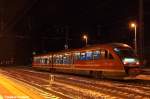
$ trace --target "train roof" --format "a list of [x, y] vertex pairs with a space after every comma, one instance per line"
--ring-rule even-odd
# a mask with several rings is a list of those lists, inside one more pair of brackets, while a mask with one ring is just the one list
[[128, 45], [123, 43], [111, 43], [109, 44], [113, 47], [121, 47], [130, 48], [132, 47]]
[[[132, 47], [128, 45], [123, 43], [108, 43], [106, 44], [99, 44], [89, 45], [85, 47], [71, 50], [71, 51], [82, 50], [90, 49], [101, 48], [130, 48]], [[69, 51], [69, 50], [68, 49], [68, 51]]]
[[87, 50], [88, 50], [100, 48], [132, 48], [128, 45], [123, 43], [109, 43], [105, 44], [99, 44], [89, 45], [85, 47], [81, 48], [71, 49], [63, 50], [55, 52], [49, 52], [45, 54], [33, 55], [36, 56], [44, 56], [49, 55], [53, 53], [57, 53], [57, 54], [65, 52], [71, 52], [80, 51], [84, 50], [82, 51]]

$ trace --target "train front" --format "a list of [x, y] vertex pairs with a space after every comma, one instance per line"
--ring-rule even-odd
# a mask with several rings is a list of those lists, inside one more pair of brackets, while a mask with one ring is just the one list
[[137, 56], [134, 52], [132, 48], [126, 47], [122, 47], [118, 48], [114, 48], [115, 53], [116, 52], [120, 59], [124, 67], [125, 71], [125, 73], [129, 76], [134, 76], [141, 73], [141, 65], [142, 65], [139, 58]]

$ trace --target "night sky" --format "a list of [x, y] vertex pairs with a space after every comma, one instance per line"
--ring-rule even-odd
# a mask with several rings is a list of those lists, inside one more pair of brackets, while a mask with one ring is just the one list
[[[138, 0], [1, 0], [1, 17], [0, 22], [1, 24], [0, 43], [2, 46], [0, 54], [0, 57], [4, 58], [5, 57], [15, 57], [20, 63], [28, 63], [33, 51], [36, 51], [36, 53], [45, 53], [49, 51], [55, 51], [64, 49], [64, 45], [66, 42], [66, 37], [70, 48], [77, 48], [85, 46], [85, 43], [82, 38], [82, 34], [87, 34], [89, 39], [88, 40], [88, 44], [106, 43], [119, 42], [126, 43], [134, 47], [134, 31], [129, 26], [129, 24], [132, 20], [138, 23], [139, 15], [139, 4]], [[144, 2], [144, 51], [148, 58], [150, 47], [149, 33], [150, 19], [149, 20], [150, 13], [150, 0], [143, 0]]]

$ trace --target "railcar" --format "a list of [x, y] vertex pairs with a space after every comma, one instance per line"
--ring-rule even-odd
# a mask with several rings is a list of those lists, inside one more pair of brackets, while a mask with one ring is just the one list
[[141, 71], [140, 66], [141, 68], [141, 64], [139, 59], [132, 48], [129, 45], [121, 43], [112, 43], [110, 44], [105, 44], [88, 46], [83, 48], [70, 50], [65, 50], [58, 52], [53, 52], [45, 54], [33, 56], [33, 60], [32, 67], [37, 68], [49, 69], [51, 71], [56, 71], [68, 73], [82, 74], [91, 75], [95, 77], [99, 77], [116, 78], [120, 78], [135, 75], [139, 74]]

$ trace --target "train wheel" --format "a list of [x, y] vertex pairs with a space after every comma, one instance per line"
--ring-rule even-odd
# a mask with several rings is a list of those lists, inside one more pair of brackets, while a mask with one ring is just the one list
[[50, 73], [53, 73], [57, 70], [55, 68], [50, 68]]
[[103, 79], [102, 71], [90, 71], [90, 75], [95, 78], [98, 78]]

